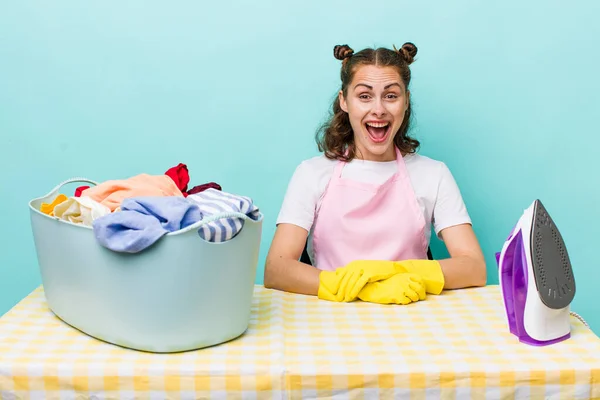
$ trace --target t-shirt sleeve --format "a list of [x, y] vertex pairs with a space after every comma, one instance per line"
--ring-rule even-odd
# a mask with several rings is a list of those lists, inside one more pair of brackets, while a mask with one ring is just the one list
[[319, 196], [318, 191], [318, 179], [314, 176], [313, 169], [309, 164], [303, 161], [296, 169], [288, 185], [286, 193], [277, 219], [276, 224], [287, 223], [296, 225], [310, 231], [314, 220], [315, 211]]
[[453, 226], [466, 223], [471, 225], [471, 220], [465, 205], [459, 188], [453, 176], [447, 166], [442, 162], [437, 196], [434, 207], [432, 221], [436, 234], [439, 238], [439, 233], [444, 229]]

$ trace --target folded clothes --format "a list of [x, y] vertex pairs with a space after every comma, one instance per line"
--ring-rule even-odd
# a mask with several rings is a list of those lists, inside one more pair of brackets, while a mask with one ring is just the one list
[[98, 218], [111, 213], [110, 209], [104, 205], [97, 202], [91, 198], [83, 196], [85, 197], [71, 197], [57, 205], [54, 209], [54, 216], [60, 219], [74, 223], [88, 226], [92, 226], [92, 222]]
[[52, 216], [54, 216], [54, 210], [57, 205], [67, 200], [67, 199], [66, 195], [62, 194], [60, 194], [56, 197], [55, 197], [51, 203], [42, 203], [40, 207], [40, 211], [45, 214]]
[[166, 175], [156, 175], [140, 174], [130, 178], [121, 180], [112, 180], [106, 181], [94, 187], [84, 190], [81, 195], [89, 197], [98, 202], [106, 206], [112, 211], [119, 207], [124, 199], [136, 197], [161, 196], [174, 196], [183, 197], [182, 193], [171, 178]]
[[[235, 212], [247, 215], [250, 219], [257, 220], [260, 214], [258, 209], [249, 197], [236, 195], [210, 188], [202, 192], [188, 196], [187, 200], [195, 202], [205, 217], [218, 214]], [[237, 235], [243, 226], [244, 220], [239, 217], [229, 217], [213, 221], [201, 227], [198, 233], [204, 239], [211, 242], [223, 242], [231, 239]]]
[[168, 196], [170, 197], [141, 197], [124, 199], [121, 204], [121, 211], [114, 212], [95, 220], [93, 226], [95, 237], [101, 245], [116, 252], [137, 253], [152, 245], [167, 233], [179, 230], [196, 222], [203, 218], [198, 206], [182, 197]]

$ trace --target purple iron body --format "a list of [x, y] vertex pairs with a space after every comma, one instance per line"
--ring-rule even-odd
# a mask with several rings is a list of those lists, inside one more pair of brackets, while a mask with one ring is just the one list
[[509, 330], [522, 342], [530, 345], [543, 346], [560, 342], [570, 337], [570, 306], [575, 294], [575, 283], [571, 265], [564, 241], [558, 229], [540, 200], [536, 200], [524, 212], [506, 241], [501, 252], [496, 254], [499, 270], [499, 282], [505, 307]]

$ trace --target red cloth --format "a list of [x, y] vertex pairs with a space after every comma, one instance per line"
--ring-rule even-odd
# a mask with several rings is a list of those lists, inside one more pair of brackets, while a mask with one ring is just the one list
[[171, 168], [164, 173], [172, 179], [183, 194], [185, 198], [186, 197], [191, 194], [196, 194], [211, 188], [218, 190], [222, 190], [221, 186], [215, 182], [211, 182], [196, 186], [189, 190], [187, 190], [188, 185], [190, 180], [189, 172], [186, 164], [180, 163], [178, 165]]
[[177, 166], [171, 168], [164, 173], [172, 178], [175, 183], [182, 193], [187, 192], [187, 187], [189, 183], [190, 179], [188, 169], [186, 165], [180, 162]]
[[79, 186], [81, 187], [77, 187], [75, 191], [74, 197], [80, 197], [83, 191], [91, 187], [89, 186]]
[[222, 189], [220, 185], [214, 182], [204, 184], [200, 185], [194, 187], [187, 192], [189, 195], [199, 193], [208, 189], [211, 188], [221, 191]]

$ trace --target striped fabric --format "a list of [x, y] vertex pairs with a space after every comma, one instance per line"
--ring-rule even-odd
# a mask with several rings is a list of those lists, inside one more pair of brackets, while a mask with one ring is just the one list
[[312, 399], [319, 398], [354, 399], [600, 399], [600, 339], [576, 318], [571, 318], [572, 338], [546, 348], [523, 345], [508, 331], [499, 286], [495, 286], [447, 291], [408, 306], [387, 306], [362, 302], [338, 303], [323, 301], [315, 297], [280, 292], [255, 286], [249, 329], [244, 335], [227, 343], [195, 351], [171, 354], [155, 354], [125, 349], [92, 338], [65, 324], [48, 309], [42, 288], [38, 288], [0, 319], [0, 399]]
[[[257, 220], [259, 217], [259, 211], [250, 198], [229, 193], [210, 188], [202, 192], [188, 196], [187, 199], [192, 201], [197, 204], [203, 215], [203, 219], [220, 214], [235, 213], [241, 213], [247, 215], [250, 219]], [[203, 239], [212, 242], [223, 242], [231, 239], [237, 235], [243, 226], [244, 220], [239, 217], [234, 217], [228, 216], [223, 218], [213, 221], [201, 227], [198, 232]]]

